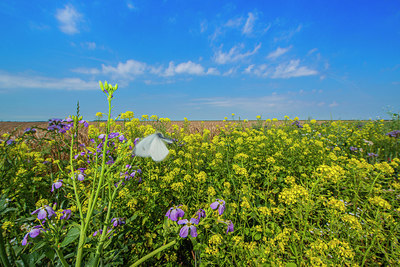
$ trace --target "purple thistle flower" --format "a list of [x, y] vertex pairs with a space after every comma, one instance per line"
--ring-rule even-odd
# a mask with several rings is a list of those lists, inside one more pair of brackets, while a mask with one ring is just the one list
[[210, 207], [214, 210], [218, 208], [219, 215], [222, 215], [225, 209], [225, 201], [221, 199], [216, 199], [216, 201], [211, 204], [210, 203]]
[[51, 192], [55, 191], [53, 190], [55, 189], [59, 189], [62, 185], [63, 180], [61, 180], [63, 179], [59, 180], [56, 182], [52, 184], [52, 187]]
[[71, 217], [71, 211], [70, 209], [66, 209], [62, 211], [63, 215], [59, 218], [62, 220], [64, 219], [67, 220]]
[[32, 238], [34, 238], [38, 236], [43, 229], [40, 225], [38, 225], [33, 227], [32, 227], [29, 232], [25, 235], [22, 241], [22, 246], [25, 246], [27, 243], [28, 239], [28, 235]]
[[178, 208], [179, 207], [183, 205], [179, 205], [177, 206], [171, 207], [167, 212], [165, 216], [172, 220], [173, 221], [177, 221], [179, 217], [183, 217], [185, 213], [182, 209]]
[[179, 237], [185, 238], [188, 236], [189, 230], [190, 228], [190, 233], [193, 238], [197, 237], [197, 228], [193, 225], [198, 225], [199, 221], [199, 220], [195, 218], [191, 218], [190, 221], [190, 223], [187, 219], [179, 220], [178, 223], [179, 225], [184, 224], [184, 225], [181, 229], [179, 235], [181, 236]]
[[52, 208], [50, 206], [46, 205], [45, 206], [38, 209], [32, 212], [31, 215], [38, 214], [38, 219], [41, 220], [45, 219], [47, 215], [49, 219], [54, 215], [56, 215], [56, 214]]

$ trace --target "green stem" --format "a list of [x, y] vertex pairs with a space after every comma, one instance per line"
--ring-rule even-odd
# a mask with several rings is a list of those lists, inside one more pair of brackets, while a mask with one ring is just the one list
[[84, 221], [81, 222], [81, 229], [78, 247], [77, 257], [75, 266], [80, 267], [81, 265], [83, 253], [83, 247], [85, 242], [87, 229], [93, 212], [97, 202], [100, 191], [102, 187], [105, 175], [106, 163], [106, 154], [108, 143], [108, 137], [110, 129], [111, 109], [112, 109], [111, 104], [111, 99], [109, 99], [108, 104], [109, 104], [109, 108], [107, 124], [106, 133], [102, 154], [102, 163], [100, 176], [95, 195], [91, 194], [89, 201], [91, 204], [91, 206], [88, 206], [88, 212]]
[[8, 260], [8, 259], [5, 248], [4, 243], [2, 231], [2, 229], [0, 226], [0, 256], [2, 264], [6, 267], [7, 267], [11, 266]]
[[102, 253], [104, 242], [106, 238], [107, 232], [107, 226], [110, 220], [111, 211], [112, 205], [112, 203], [115, 197], [117, 190], [119, 186], [116, 188], [115, 188], [112, 196], [109, 201], [108, 205], [106, 218], [105, 221], [103, 228], [102, 234], [100, 238], [100, 241], [97, 247], [96, 251], [95, 258], [93, 266], [98, 266], [99, 261], [101, 253]]
[[66, 261], [62, 253], [58, 248], [57, 246], [55, 249], [55, 250], [57, 254], [57, 255], [59, 258], [61, 262], [64, 267], [68, 267], [69, 265]]
[[149, 254], [143, 257], [130, 266], [130, 267], [134, 267], [137, 266], [150, 258], [154, 256], [160, 252], [166, 249], [167, 249], [175, 244], [176, 244], [177, 240], [175, 240], [155, 250]]
[[376, 238], [378, 236], [375, 234], [373, 239], [370, 245], [366, 251], [364, 256], [362, 262], [361, 266], [365, 266], [365, 262], [367, 258], [367, 256], [369, 252], [373, 246]]

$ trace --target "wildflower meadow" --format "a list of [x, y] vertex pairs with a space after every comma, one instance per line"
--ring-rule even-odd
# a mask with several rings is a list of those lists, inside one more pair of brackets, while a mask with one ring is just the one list
[[[106, 100], [104, 111], [96, 114], [97, 120], [89, 123], [80, 116], [78, 107], [76, 114], [63, 119], [50, 119], [47, 128], [33, 127], [19, 133], [13, 132], [1, 135], [0, 152], [0, 254], [1, 266], [261, 266], [396, 266], [400, 261], [400, 193], [399, 168], [400, 122], [398, 114], [392, 114], [392, 120], [347, 121], [301, 121], [297, 118], [286, 117], [278, 123], [277, 119], [263, 119], [259, 115], [253, 124], [236, 118], [234, 114], [214, 132], [204, 127], [191, 132], [188, 119], [179, 127], [166, 118], [160, 118], [155, 115], [138, 118], [130, 111], [114, 116], [112, 105], [113, 98], [118, 96], [118, 86], [100, 82], [100, 86]], [[146, 151], [135, 154], [135, 148], [147, 136], [158, 133], [142, 145]], [[166, 158], [157, 151], [165, 146], [168, 151]]]

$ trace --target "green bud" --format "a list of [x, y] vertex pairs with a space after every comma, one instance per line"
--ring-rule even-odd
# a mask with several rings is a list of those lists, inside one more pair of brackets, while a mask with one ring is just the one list
[[99, 82], [100, 88], [101, 88], [104, 93], [104, 89], [103, 84], [100, 80]]

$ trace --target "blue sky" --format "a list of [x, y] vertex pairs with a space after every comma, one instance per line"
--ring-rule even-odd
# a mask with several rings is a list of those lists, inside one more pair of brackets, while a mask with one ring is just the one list
[[174, 120], [221, 120], [232, 113], [243, 119], [253, 119], [257, 116], [282, 119], [286, 115], [303, 119], [365, 119], [388, 118], [386, 111], [399, 112], [400, 87], [400, 1], [218, 1], [212, 0], [192, 1], [188, 0], [70, 1], [39, 0], [35, 1], [0, 1], [0, 31], [2, 38], [0, 45], [0, 121], [43, 121], [56, 117], [62, 118], [75, 113], [77, 100], [85, 119], [94, 120], [96, 112], [107, 110], [106, 100], [98, 85], [99, 80], [118, 83], [119, 89], [115, 95], [113, 116], [129, 110], [139, 117], [143, 114], [156, 115]]

